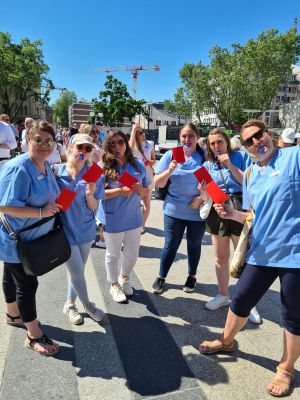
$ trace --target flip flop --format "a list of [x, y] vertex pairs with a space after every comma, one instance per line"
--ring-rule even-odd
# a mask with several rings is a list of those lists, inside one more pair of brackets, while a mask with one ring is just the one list
[[35, 339], [31, 338], [27, 335], [24, 346], [27, 348], [31, 349], [39, 353], [39, 354], [47, 357], [56, 355], [57, 354], [59, 350], [59, 346], [58, 345], [57, 349], [51, 352], [40, 351], [33, 346], [36, 343], [40, 343], [46, 345], [54, 345], [54, 343], [47, 335], [43, 334], [40, 338]]
[[[11, 326], [23, 326], [25, 325], [21, 318], [21, 316], [19, 315], [15, 317], [13, 317], [7, 313], [6, 312], [6, 317], [10, 319], [11, 320], [6, 319], [6, 323]], [[16, 321], [16, 320], [20, 320], [21, 321]]]

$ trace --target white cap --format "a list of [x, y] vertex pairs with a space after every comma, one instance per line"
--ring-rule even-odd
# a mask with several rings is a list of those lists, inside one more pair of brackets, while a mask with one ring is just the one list
[[284, 143], [293, 144], [295, 141], [295, 129], [291, 128], [286, 128], [282, 131], [281, 135], [281, 139], [282, 139]]
[[295, 134], [295, 138], [297, 139], [300, 138], [300, 132], [299, 132]]

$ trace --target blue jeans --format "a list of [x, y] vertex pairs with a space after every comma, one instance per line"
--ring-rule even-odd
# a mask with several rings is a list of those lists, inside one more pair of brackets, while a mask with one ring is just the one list
[[185, 229], [186, 228], [188, 264], [188, 275], [196, 275], [198, 265], [201, 253], [201, 244], [205, 229], [205, 221], [196, 221], [184, 220], [168, 216], [164, 214], [164, 219], [165, 241], [160, 261], [160, 270], [159, 275], [165, 278], [167, 275], [175, 258], [179, 246], [182, 240]]

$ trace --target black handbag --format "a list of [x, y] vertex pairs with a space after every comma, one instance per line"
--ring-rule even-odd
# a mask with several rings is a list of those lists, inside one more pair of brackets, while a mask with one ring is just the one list
[[[67, 261], [71, 255], [71, 249], [66, 235], [64, 231], [60, 215], [59, 213], [52, 217], [45, 218], [21, 230], [16, 234], [10, 226], [4, 214], [1, 214], [1, 220], [4, 226], [10, 235], [15, 241], [24, 270], [27, 275], [36, 276], [40, 276], [52, 270]], [[29, 242], [25, 242], [20, 238], [19, 233], [31, 230], [48, 222], [55, 217], [53, 228], [47, 233]]]
[[165, 200], [165, 198], [168, 192], [168, 186], [169, 186], [171, 182], [169, 178], [166, 185], [166, 186], [162, 188], [155, 188], [155, 190], [154, 195], [155, 199], [161, 200]]

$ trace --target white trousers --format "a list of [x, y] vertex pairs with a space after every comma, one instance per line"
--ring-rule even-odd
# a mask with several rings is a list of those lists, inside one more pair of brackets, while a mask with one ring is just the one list
[[[140, 243], [141, 229], [140, 227], [135, 229], [123, 232], [117, 233], [110, 233], [104, 232], [104, 236], [106, 245], [105, 266], [106, 266], [107, 280], [111, 283], [116, 283], [118, 280], [119, 272], [124, 276], [129, 276], [131, 273], [134, 267], [138, 257]], [[119, 270], [119, 261], [121, 254], [122, 243], [123, 245], [123, 255], [121, 265]]]

